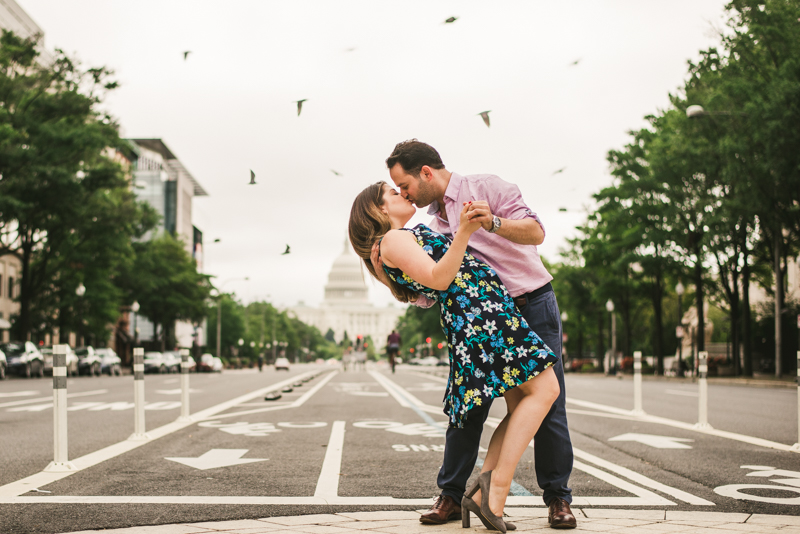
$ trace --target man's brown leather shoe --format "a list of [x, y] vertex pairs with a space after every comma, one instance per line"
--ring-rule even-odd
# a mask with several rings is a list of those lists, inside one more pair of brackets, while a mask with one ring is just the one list
[[440, 495], [435, 501], [431, 509], [420, 516], [420, 522], [426, 524], [444, 524], [451, 520], [460, 520], [462, 516], [460, 504], [455, 502], [452, 498], [448, 496]]
[[563, 529], [569, 529], [576, 528], [577, 524], [575, 516], [572, 514], [569, 503], [563, 499], [559, 498], [554, 498], [549, 505], [548, 523], [550, 524], [550, 528]]

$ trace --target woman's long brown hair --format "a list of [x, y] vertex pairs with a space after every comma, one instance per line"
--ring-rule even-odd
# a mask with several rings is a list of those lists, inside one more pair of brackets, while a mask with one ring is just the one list
[[[349, 239], [356, 253], [363, 261], [367, 269], [373, 277], [377, 277], [370, 259], [373, 244], [381, 239], [391, 228], [391, 224], [387, 215], [380, 210], [383, 200], [384, 187], [388, 187], [387, 182], [379, 181], [363, 190], [356, 198], [351, 209], [349, 224]], [[408, 302], [417, 299], [418, 293], [389, 279], [389, 287], [396, 299], [402, 302]]]

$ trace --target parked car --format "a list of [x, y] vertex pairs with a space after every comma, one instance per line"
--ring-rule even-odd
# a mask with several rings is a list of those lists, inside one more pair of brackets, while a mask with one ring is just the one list
[[212, 366], [212, 371], [215, 372], [220, 372], [220, 374], [223, 370], [224, 366], [220, 358], [216, 357], [213, 357]]
[[74, 349], [79, 361], [78, 368], [78, 374], [81, 374], [91, 376], [101, 376], [102, 359], [96, 354], [94, 347], [89, 346]]
[[[78, 376], [78, 370], [79, 360], [73, 349], [68, 345], [66, 345], [67, 349], [66, 360], [67, 376]], [[43, 355], [44, 369], [45, 374], [52, 375], [53, 359], [53, 350], [52, 346], [44, 346], [40, 348], [40, 353]]]
[[197, 372], [212, 372], [214, 363], [214, 357], [211, 353], [206, 353], [201, 356], [200, 360], [197, 364]]
[[6, 378], [6, 374], [7, 362], [5, 355], [1, 349], [0, 351], [0, 380], [2, 380]]
[[275, 364], [275, 370], [277, 371], [282, 369], [288, 371], [290, 370], [290, 364], [288, 359], [284, 357], [280, 357], [276, 359], [274, 366]]
[[8, 371], [26, 377], [44, 377], [44, 363], [42, 355], [36, 346], [32, 342], [26, 341], [24, 342], [9, 342], [0, 344], [0, 348], [4, 353], [6, 357], [8, 366]]
[[144, 365], [144, 373], [167, 373], [167, 368], [164, 356], [161, 352], [146, 352], [143, 359]]
[[167, 351], [163, 353], [165, 365], [168, 373], [180, 373], [181, 369], [181, 365], [182, 359], [179, 351]]
[[111, 376], [121, 376], [122, 373], [121, 368], [121, 360], [114, 350], [110, 348], [99, 348], [94, 351], [100, 359], [101, 363], [101, 373]]

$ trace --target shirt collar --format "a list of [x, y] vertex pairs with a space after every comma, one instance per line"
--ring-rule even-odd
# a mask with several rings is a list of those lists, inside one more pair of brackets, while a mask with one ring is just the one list
[[[444, 198], [453, 201], [457, 200], [461, 185], [462, 177], [456, 173], [452, 171], [448, 186], [444, 194]], [[435, 200], [428, 206], [427, 215], [436, 216], [440, 209], [439, 202]]]

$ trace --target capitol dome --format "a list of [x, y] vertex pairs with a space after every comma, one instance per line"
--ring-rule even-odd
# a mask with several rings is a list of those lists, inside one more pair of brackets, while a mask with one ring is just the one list
[[324, 305], [333, 306], [368, 303], [368, 290], [362, 269], [362, 261], [352, 250], [349, 241], [345, 239], [343, 252], [334, 262], [328, 277], [328, 282], [325, 287]]

